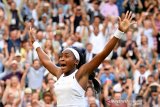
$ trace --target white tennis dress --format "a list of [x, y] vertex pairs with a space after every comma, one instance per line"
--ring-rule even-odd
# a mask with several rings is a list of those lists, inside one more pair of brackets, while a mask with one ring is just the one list
[[85, 99], [84, 94], [85, 96], [85, 91], [80, 85], [77, 81], [75, 77], [75, 73], [77, 72], [77, 70], [68, 76], [64, 76], [64, 75], [63, 73], [55, 84], [55, 92], [57, 100], [57, 107], [85, 107]]

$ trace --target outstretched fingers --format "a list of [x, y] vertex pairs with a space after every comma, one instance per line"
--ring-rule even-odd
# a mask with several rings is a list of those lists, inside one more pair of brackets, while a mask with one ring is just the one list
[[129, 11], [127, 11], [124, 19], [127, 19], [128, 17]]
[[134, 24], [138, 24], [136, 23], [138, 22], [134, 21], [130, 23], [130, 26]]
[[131, 11], [127, 11], [126, 16], [125, 14], [125, 19], [128, 19], [130, 22], [132, 19], [132, 12]]
[[121, 18], [119, 16], [118, 18], [118, 24], [122, 23], [121, 22]]
[[130, 10], [128, 17], [129, 21], [133, 20], [132, 19], [132, 12]]

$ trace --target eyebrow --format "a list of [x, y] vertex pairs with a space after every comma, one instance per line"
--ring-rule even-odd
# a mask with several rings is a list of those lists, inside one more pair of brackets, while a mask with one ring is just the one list
[[61, 55], [65, 54], [66, 55], [71, 54], [68, 52], [62, 52]]

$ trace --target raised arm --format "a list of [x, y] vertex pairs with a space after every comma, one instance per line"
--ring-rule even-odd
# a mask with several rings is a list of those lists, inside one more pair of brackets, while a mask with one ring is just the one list
[[117, 30], [112, 38], [104, 48], [103, 51], [98, 54], [88, 63], [87, 63], [80, 68], [78, 73], [82, 76], [83, 75], [88, 75], [92, 73], [102, 62], [110, 53], [112, 51], [116, 44], [123, 35], [124, 32], [126, 32], [131, 24], [132, 17], [132, 13], [131, 12], [127, 12], [124, 19], [123, 20], [122, 22], [120, 17], [119, 20], [119, 25], [118, 29], [120, 30]]
[[30, 27], [30, 32], [29, 33], [31, 41], [33, 44], [33, 46], [36, 50], [39, 58], [43, 66], [52, 74], [58, 78], [59, 78], [62, 73], [61, 72], [60, 68], [59, 68], [54, 64], [53, 63], [48, 56], [40, 47], [38, 43], [35, 38], [36, 30], [35, 29], [31, 29]]

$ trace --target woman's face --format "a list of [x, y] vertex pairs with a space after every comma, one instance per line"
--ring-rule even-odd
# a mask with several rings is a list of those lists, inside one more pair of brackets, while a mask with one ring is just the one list
[[16, 87], [18, 84], [18, 78], [15, 76], [14, 75], [11, 79], [11, 86]]
[[16, 3], [12, 2], [11, 5], [11, 10], [15, 10], [16, 8]]
[[86, 92], [86, 96], [89, 97], [93, 96], [93, 89], [92, 88], [88, 88]]
[[69, 50], [64, 50], [66, 51], [63, 51], [61, 55], [59, 60], [61, 67], [62, 72], [65, 73], [66, 73], [72, 70], [76, 67], [77, 64], [78, 66], [78, 62], [75, 57], [73, 53]]
[[47, 40], [45, 44], [46, 48], [51, 48], [52, 46], [51, 42], [52, 43], [50, 40]]
[[47, 104], [51, 104], [52, 103], [52, 99], [51, 96], [45, 96], [44, 98], [44, 102]]
[[141, 39], [141, 44], [144, 45], [148, 44], [148, 40], [146, 36], [142, 36]]

